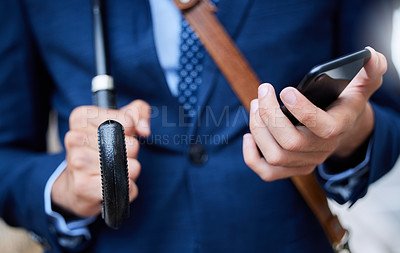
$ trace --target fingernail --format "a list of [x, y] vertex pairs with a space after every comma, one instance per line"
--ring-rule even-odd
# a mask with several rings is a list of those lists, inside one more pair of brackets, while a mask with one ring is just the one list
[[243, 137], [243, 143], [244, 147], [248, 148], [249, 146], [250, 148], [250, 137], [249, 135], [251, 134], [245, 134]]
[[269, 90], [269, 88], [267, 84], [263, 84], [259, 86], [258, 91], [258, 98], [262, 98], [268, 94]]
[[250, 108], [250, 112], [253, 113], [257, 111], [259, 104], [258, 99], [255, 99], [251, 101]]
[[376, 53], [376, 50], [370, 46], [367, 46], [366, 49], [368, 49], [371, 53], [371, 54], [375, 53], [376, 55], [376, 62], [375, 63], [377, 67], [379, 64], [379, 57]]
[[285, 104], [290, 105], [294, 105], [296, 102], [296, 96], [293, 91], [289, 90], [285, 90], [282, 95], [282, 98], [285, 103]]

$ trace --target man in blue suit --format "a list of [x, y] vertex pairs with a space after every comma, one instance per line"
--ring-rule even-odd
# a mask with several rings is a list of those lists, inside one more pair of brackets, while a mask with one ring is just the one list
[[[319, 111], [292, 88], [283, 89], [289, 85], [295, 86], [312, 66], [370, 45], [389, 57], [392, 2], [388, 1], [319, 1], [315, 0], [297, 1], [288, 0], [270, 1], [235, 0], [218, 2], [218, 17], [261, 79], [272, 84], [261, 84], [258, 99], [253, 101], [251, 113], [247, 114], [210, 57], [206, 53], [202, 60], [200, 81], [195, 98], [195, 115], [188, 124], [181, 120], [187, 116], [178, 100], [179, 40], [181, 17], [171, 1], [107, 1], [107, 20], [110, 62], [118, 93], [119, 110], [106, 110], [91, 106], [90, 82], [95, 73], [90, 1], [5, 0], [0, 9], [0, 215], [9, 225], [25, 227], [51, 252], [328, 252], [332, 250], [320, 225], [288, 177], [315, 172], [327, 194], [341, 203], [353, 203], [366, 193], [368, 186], [390, 170], [397, 159], [400, 148], [400, 101], [398, 97], [398, 80], [391, 63], [381, 85], [386, 66], [385, 57], [371, 49], [372, 57], [335, 106], [327, 112]], [[126, 129], [131, 208], [130, 217], [119, 230], [109, 229], [99, 217], [101, 202], [101, 185], [96, 133], [97, 125], [109, 118], [118, 119]], [[306, 127], [294, 127], [286, 121], [281, 129], [269, 124], [277, 116], [269, 108], [280, 108], [275, 94], [279, 94], [289, 110], [300, 107], [317, 112], [314, 124], [300, 110], [292, 110]], [[60, 154], [46, 154], [46, 133], [49, 109], [57, 110], [59, 133], [65, 148]], [[256, 143], [265, 157], [260, 158]]]

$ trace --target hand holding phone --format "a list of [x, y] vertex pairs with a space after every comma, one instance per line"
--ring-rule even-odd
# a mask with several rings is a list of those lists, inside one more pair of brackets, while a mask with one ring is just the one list
[[[279, 96], [285, 104], [304, 125], [304, 127], [296, 127], [284, 116], [273, 85], [268, 83], [261, 84], [258, 90], [258, 98], [251, 101], [249, 128], [251, 133], [244, 135], [243, 142], [243, 153], [246, 164], [265, 181], [269, 181], [312, 173], [317, 165], [325, 161], [329, 157], [348, 157], [358, 150], [369, 138], [374, 130], [375, 124], [374, 112], [369, 99], [374, 92], [382, 85], [382, 78], [387, 68], [386, 57], [372, 48], [367, 48], [371, 53], [370, 59], [352, 80], [345, 90], [340, 93], [340, 103], [335, 103], [326, 109], [329, 113], [325, 112], [314, 105], [303, 95], [293, 87], [288, 87], [281, 91]], [[368, 56], [361, 58], [361, 67]], [[315, 117], [313, 117], [310, 113], [315, 113]]]
[[[298, 86], [297, 89], [315, 105], [324, 110], [336, 100], [341, 93], [362, 68], [369, 59], [371, 55], [370, 51], [366, 49], [344, 56], [323, 64], [313, 67], [309, 72], [302, 80]], [[291, 114], [287, 108], [283, 106], [282, 110], [284, 113], [295, 126], [301, 123]]]

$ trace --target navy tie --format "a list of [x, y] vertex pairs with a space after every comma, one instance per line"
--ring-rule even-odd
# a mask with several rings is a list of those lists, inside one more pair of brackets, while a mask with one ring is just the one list
[[[205, 52], [203, 45], [196, 34], [186, 20], [182, 19], [180, 49], [181, 53], [179, 61], [179, 72], [178, 95], [179, 102], [183, 107], [185, 114], [189, 115], [189, 118], [193, 118], [196, 114], [197, 110], [197, 94], [200, 84], [202, 83], [201, 74], [203, 70], [203, 60]], [[218, 4], [219, 0], [211, 0], [216, 5]]]
[[194, 32], [186, 20], [182, 20], [180, 51], [181, 53], [179, 61], [179, 72], [178, 95], [179, 103], [183, 106], [184, 112], [192, 118], [196, 115], [197, 99], [197, 90], [202, 81], [201, 76], [203, 68], [202, 61], [204, 57], [204, 49], [196, 34]]

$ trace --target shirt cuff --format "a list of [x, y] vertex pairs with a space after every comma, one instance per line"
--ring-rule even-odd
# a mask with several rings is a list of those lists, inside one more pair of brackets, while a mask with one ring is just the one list
[[338, 173], [330, 173], [325, 163], [318, 165], [317, 170], [318, 176], [323, 187], [325, 191], [331, 195], [337, 195], [332, 197], [340, 203], [345, 203], [351, 201], [352, 205], [360, 196], [365, 190], [365, 177], [368, 173], [370, 166], [370, 160], [372, 148], [372, 137], [369, 143], [365, 158], [361, 163], [352, 168], [347, 169], [342, 172]]
[[57, 212], [53, 211], [51, 201], [51, 190], [54, 183], [59, 176], [65, 169], [67, 164], [64, 160], [57, 168], [54, 172], [50, 177], [46, 184], [44, 192], [44, 197], [45, 211], [49, 218], [54, 231], [57, 235], [57, 239], [61, 246], [68, 248], [75, 248], [82, 244], [84, 240], [88, 241], [92, 238], [89, 230], [87, 226], [94, 222], [96, 219], [96, 217], [92, 217], [79, 219], [69, 222], [67, 222], [63, 216]]

